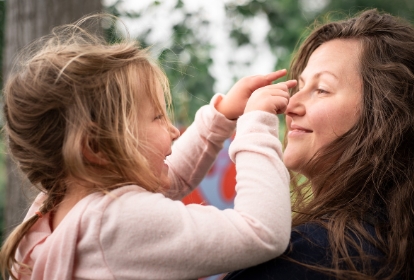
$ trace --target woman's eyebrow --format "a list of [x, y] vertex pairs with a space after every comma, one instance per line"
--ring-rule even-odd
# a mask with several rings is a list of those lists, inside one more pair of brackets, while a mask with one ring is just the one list
[[[314, 76], [313, 74], [312, 78], [319, 78], [321, 75], [326, 74], [327, 74], [333, 77], [337, 80], [339, 80], [338, 76], [336, 75], [332, 72], [327, 70], [322, 70], [324, 71], [317, 72]], [[299, 78], [299, 81], [302, 82], [304, 81], [303, 75], [301, 74]]]

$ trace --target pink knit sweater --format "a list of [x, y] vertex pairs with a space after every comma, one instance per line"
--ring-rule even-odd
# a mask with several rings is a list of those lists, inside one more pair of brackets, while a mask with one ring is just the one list
[[[52, 233], [48, 214], [37, 222], [19, 245], [16, 258], [32, 267], [31, 275], [18, 274], [21, 279], [191, 279], [234, 270], [254, 265], [276, 257], [286, 249], [290, 235], [291, 219], [289, 189], [289, 176], [281, 160], [281, 144], [278, 139], [278, 119], [275, 115], [258, 111], [251, 112], [238, 119], [236, 139], [231, 143], [229, 155], [236, 164], [237, 175], [236, 196], [234, 209], [220, 210], [214, 207], [193, 204], [185, 205], [179, 200], [198, 185], [214, 161], [225, 139], [232, 135], [236, 122], [228, 120], [213, 107], [221, 99], [216, 96], [210, 104], [200, 109], [192, 126], [174, 143], [172, 155], [168, 159], [172, 187], [167, 195], [152, 193], [136, 185], [121, 187], [107, 194], [95, 193], [86, 197], [76, 204]], [[33, 216], [46, 196], [40, 193], [28, 212], [27, 217]]]

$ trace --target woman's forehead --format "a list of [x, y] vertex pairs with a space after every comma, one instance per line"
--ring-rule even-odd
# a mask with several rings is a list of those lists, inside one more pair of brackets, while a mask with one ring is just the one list
[[323, 76], [329, 79], [338, 81], [346, 79], [346, 80], [353, 79], [360, 76], [360, 74], [358, 70], [360, 50], [360, 42], [356, 40], [350, 40], [336, 39], [324, 43], [317, 48], [310, 56], [307, 64], [298, 78], [299, 81], [304, 80], [309, 77], [318, 77]]

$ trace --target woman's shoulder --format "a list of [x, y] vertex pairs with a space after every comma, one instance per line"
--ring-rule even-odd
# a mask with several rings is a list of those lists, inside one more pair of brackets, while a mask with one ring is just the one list
[[301, 267], [305, 272], [308, 271], [304, 266], [295, 264], [297, 262], [304, 264], [315, 265], [326, 267], [331, 266], [331, 252], [329, 243], [328, 230], [320, 224], [312, 222], [313, 223], [306, 223], [293, 228], [291, 234], [290, 245], [284, 254], [282, 258], [286, 264], [288, 264]]
[[328, 247], [328, 240], [327, 242], [328, 233], [327, 229], [321, 225], [317, 223], [311, 222], [312, 223], [307, 223], [297, 226], [292, 229], [291, 236], [291, 242], [298, 245], [305, 244], [311, 244], [320, 247], [324, 248]]
[[[332, 235], [322, 223], [314, 222], [306, 223], [293, 228], [291, 234], [291, 250], [287, 250], [286, 254], [291, 256], [300, 257], [295, 255], [298, 253], [302, 253], [308, 256], [315, 256], [321, 257], [321, 254], [326, 255], [330, 263], [330, 258], [331, 246], [329, 242], [331, 238], [330, 235]], [[355, 231], [350, 229], [346, 230], [346, 235], [362, 248], [365, 253], [378, 256], [382, 254], [375, 246], [362, 236]], [[360, 222], [366, 231], [366, 233], [376, 240], [375, 228], [373, 224], [362, 221]], [[348, 253], [352, 256], [356, 256], [359, 254], [355, 248], [349, 244], [345, 244], [348, 248]]]
[[326, 229], [317, 223], [308, 223], [292, 228], [290, 245], [282, 256], [253, 267], [231, 273], [224, 278], [225, 280], [254, 279], [319, 279], [317, 280], [330, 279], [325, 275], [307, 268], [301, 264], [307, 263], [310, 264], [318, 264], [324, 266], [329, 262], [329, 248], [327, 238], [328, 234]]
[[[321, 223], [315, 222], [310, 222], [295, 227], [292, 229], [290, 242], [289, 246], [283, 255], [259, 265], [242, 270], [236, 271], [231, 273], [224, 278], [225, 280], [256, 279], [314, 279], [323, 280], [332, 278], [325, 274], [312, 269], [307, 268], [306, 265], [317, 266], [328, 268], [332, 268], [332, 256], [331, 247], [329, 243], [329, 232]], [[361, 241], [364, 251], [372, 253], [376, 255], [380, 254], [379, 250], [374, 247], [366, 241], [353, 235], [354, 240]], [[365, 226], [370, 234], [374, 234], [374, 229], [372, 225], [366, 224]], [[355, 255], [358, 253], [350, 248], [351, 255]]]

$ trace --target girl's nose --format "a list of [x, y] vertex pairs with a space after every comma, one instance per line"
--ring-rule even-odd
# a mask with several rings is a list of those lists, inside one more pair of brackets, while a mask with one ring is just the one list
[[172, 124], [170, 124], [170, 134], [173, 141], [174, 141], [180, 136], [180, 132], [177, 127], [176, 127]]

